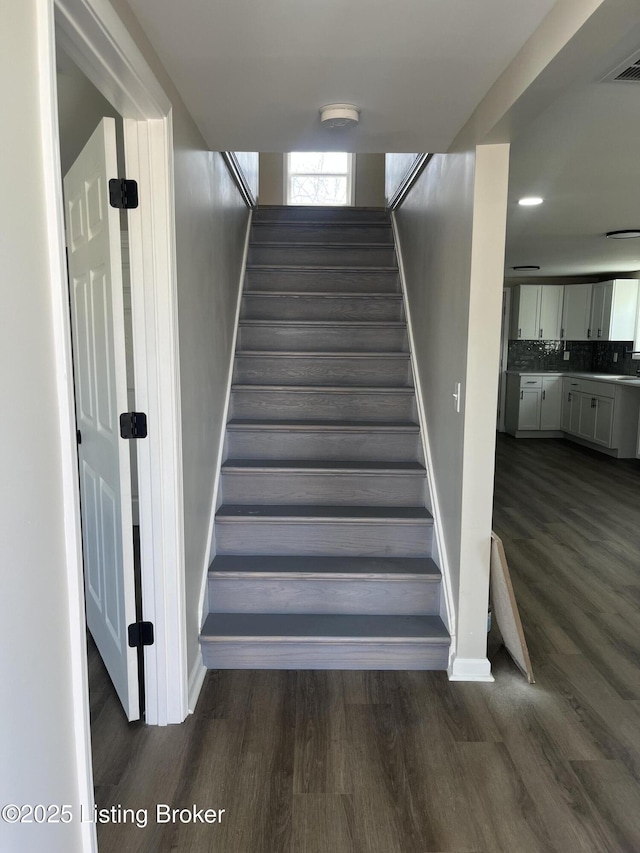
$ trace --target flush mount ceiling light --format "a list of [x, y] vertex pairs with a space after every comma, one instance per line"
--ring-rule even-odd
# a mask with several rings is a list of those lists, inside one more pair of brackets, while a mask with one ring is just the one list
[[607, 232], [605, 236], [608, 238], [617, 239], [627, 239], [640, 238], [640, 229], [627, 229], [625, 230], [618, 230]]
[[540, 266], [536, 265], [519, 265], [511, 267], [515, 271], [531, 271], [540, 270]]
[[337, 103], [327, 105], [321, 108], [320, 113], [320, 118], [323, 126], [330, 128], [346, 128], [355, 126], [359, 121], [359, 108], [351, 104]]
[[518, 204], [522, 206], [534, 206], [539, 205], [543, 203], [543, 199], [540, 197], [524, 197], [518, 200]]

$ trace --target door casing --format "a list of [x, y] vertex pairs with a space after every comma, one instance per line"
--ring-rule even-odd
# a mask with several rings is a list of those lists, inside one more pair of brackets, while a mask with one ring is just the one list
[[[140, 207], [129, 214], [136, 407], [149, 415], [149, 438], [139, 445], [139, 483], [143, 617], [154, 622], [156, 642], [145, 650], [145, 687], [148, 724], [182, 723], [188, 712], [184, 590], [184, 549], [179, 365], [173, 179], [173, 144], [171, 103], [143, 56], [108, 0], [37, 0], [39, 102], [43, 170], [47, 203], [47, 234], [54, 327], [54, 352], [60, 435], [60, 455], [64, 494], [64, 516], [74, 724], [77, 735], [75, 758], [79, 804], [93, 810], [93, 779], [91, 758], [81, 536], [72, 364], [55, 66], [56, 41], [124, 118], [126, 177], [139, 181]], [[82, 823], [83, 851], [97, 850], [94, 824]]]

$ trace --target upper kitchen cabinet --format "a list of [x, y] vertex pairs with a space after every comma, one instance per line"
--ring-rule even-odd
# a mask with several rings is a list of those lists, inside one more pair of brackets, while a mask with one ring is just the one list
[[589, 333], [589, 339], [607, 341], [632, 341], [635, 335], [638, 300], [639, 281], [635, 279], [619, 279], [592, 284], [592, 292]]
[[560, 340], [563, 296], [564, 287], [553, 285], [520, 285], [513, 288], [510, 334], [510, 339], [531, 340]]
[[561, 336], [562, 340], [577, 341], [586, 341], [591, 339], [589, 333], [591, 326], [592, 284], [579, 284], [564, 286], [564, 297]]

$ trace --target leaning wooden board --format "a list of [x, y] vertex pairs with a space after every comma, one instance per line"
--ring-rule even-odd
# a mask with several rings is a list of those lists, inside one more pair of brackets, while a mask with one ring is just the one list
[[535, 683], [526, 641], [517, 605], [502, 540], [492, 531], [490, 570], [490, 586], [493, 611], [506, 648], [516, 664], [526, 677], [530, 683]]

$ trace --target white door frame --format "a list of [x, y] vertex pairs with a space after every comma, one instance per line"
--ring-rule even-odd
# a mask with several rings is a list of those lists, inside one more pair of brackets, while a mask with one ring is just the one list
[[64, 258], [64, 218], [59, 153], [55, 59], [56, 41], [124, 118], [126, 176], [139, 182], [140, 207], [129, 213], [129, 229], [136, 408], [148, 413], [149, 437], [138, 443], [142, 593], [144, 618], [154, 624], [155, 644], [145, 648], [145, 691], [147, 723], [160, 725], [183, 722], [188, 713], [184, 587], [184, 550], [180, 396], [173, 181], [173, 150], [171, 104], [143, 56], [108, 0], [38, 0], [40, 65], [42, 86], [41, 107], [50, 213], [49, 222], [53, 297], [57, 308], [56, 349], [65, 488], [65, 516], [71, 613], [75, 615], [80, 602], [83, 624], [72, 626], [72, 642], [81, 643], [83, 651], [76, 662], [77, 690], [84, 691], [84, 700], [76, 694], [77, 712], [86, 700], [87, 680], [84, 646], [84, 620], [82, 590], [81, 544], [68, 301], [68, 287]]

